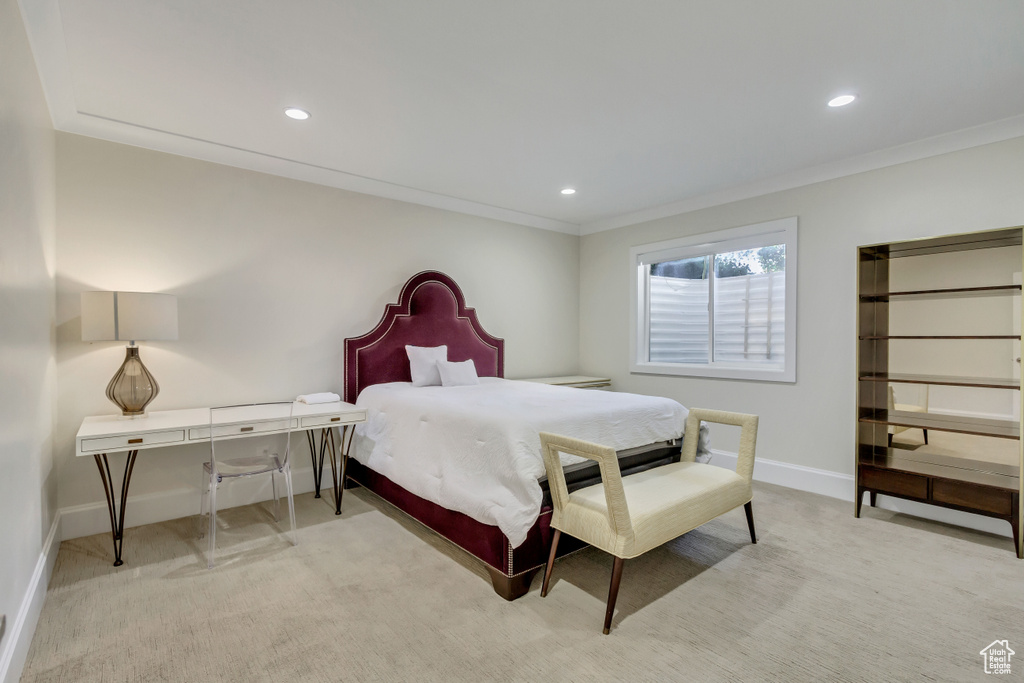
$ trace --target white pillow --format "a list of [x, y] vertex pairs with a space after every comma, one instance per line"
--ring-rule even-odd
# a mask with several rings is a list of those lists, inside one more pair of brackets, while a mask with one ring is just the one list
[[440, 376], [442, 385], [446, 387], [453, 386], [479, 385], [479, 381], [474, 361], [471, 359], [461, 362], [449, 362], [445, 360], [437, 361], [436, 363]]
[[447, 345], [432, 347], [421, 347], [406, 345], [407, 354], [409, 358], [412, 384], [417, 387], [438, 385], [442, 384], [437, 365], [438, 361], [447, 362]]

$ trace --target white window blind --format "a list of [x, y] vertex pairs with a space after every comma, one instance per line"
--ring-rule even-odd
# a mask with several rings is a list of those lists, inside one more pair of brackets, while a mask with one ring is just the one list
[[[714, 355], [717, 360], [774, 363], [781, 363], [784, 359], [785, 337], [785, 271], [716, 279], [714, 323]], [[709, 363], [709, 318], [707, 314], [710, 280], [693, 280], [656, 276], [650, 276], [650, 312], [649, 355], [651, 362], [684, 363]]]

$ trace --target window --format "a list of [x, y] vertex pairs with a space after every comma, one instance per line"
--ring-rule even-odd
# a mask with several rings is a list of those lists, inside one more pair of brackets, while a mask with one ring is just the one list
[[634, 312], [631, 316], [631, 372], [667, 374], [788, 382], [795, 382], [797, 223], [796, 217], [636, 247], [631, 250]]

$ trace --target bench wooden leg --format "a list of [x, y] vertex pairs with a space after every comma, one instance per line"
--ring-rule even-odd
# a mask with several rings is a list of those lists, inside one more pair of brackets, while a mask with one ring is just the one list
[[756, 544], [757, 542], [752, 512], [752, 501], [748, 501], [744, 506], [747, 521], [752, 544]]
[[607, 635], [609, 632], [620, 583], [624, 561], [624, 558], [615, 557], [614, 562], [604, 624], [603, 633]]
[[550, 578], [552, 573], [554, 561], [556, 557], [557, 549], [561, 534], [560, 530], [555, 529], [552, 541], [549, 557], [545, 571], [541, 593], [541, 597], [546, 597], [548, 591]]

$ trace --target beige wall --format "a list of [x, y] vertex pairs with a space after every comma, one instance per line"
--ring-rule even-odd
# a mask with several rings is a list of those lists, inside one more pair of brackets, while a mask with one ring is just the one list
[[[855, 407], [855, 276], [856, 246], [919, 237], [1024, 225], [1024, 137], [1002, 142], [583, 237], [581, 243], [580, 371], [611, 376], [617, 389], [673, 397], [685, 405], [753, 412], [761, 415], [758, 457], [841, 473], [852, 474]], [[797, 383], [783, 384], [638, 375], [628, 372], [630, 246], [766, 221], [789, 216], [799, 217]]]
[[[35, 621], [33, 613], [25, 613], [27, 636], [19, 640], [16, 619], [28, 594], [34, 573], [56, 513], [56, 478], [53, 465], [52, 437], [55, 418], [54, 297], [54, 205], [55, 201], [54, 134], [16, 0], [0, 0], [0, 215], [0, 465], [0, 516], [4, 521], [0, 535], [0, 612], [5, 618], [0, 654], [0, 675], [18, 676]], [[41, 576], [43, 591], [49, 578], [45, 570]]]
[[[105, 525], [102, 488], [92, 460], [74, 457], [74, 436], [83, 416], [115, 412], [103, 389], [124, 357], [123, 344], [81, 342], [79, 292], [95, 288], [166, 292], [179, 296], [179, 341], [142, 344], [141, 356], [162, 386], [151, 409], [160, 410], [289, 397], [312, 391], [342, 391], [342, 339], [368, 332], [411, 274], [433, 268], [454, 276], [488, 331], [506, 340], [506, 375], [516, 377], [572, 373], [577, 370], [579, 257], [577, 237], [383, 199], [67, 134], [58, 134], [57, 280], [59, 419], [55, 450], [61, 466], [60, 507], [89, 506], [92, 527]], [[128, 525], [188, 514], [198, 508], [198, 482], [206, 448], [191, 446], [141, 453], [130, 491], [142, 500], [129, 509]], [[301, 443], [296, 464], [308, 468], [307, 446]], [[300, 486], [311, 487], [307, 471], [300, 478]]]

